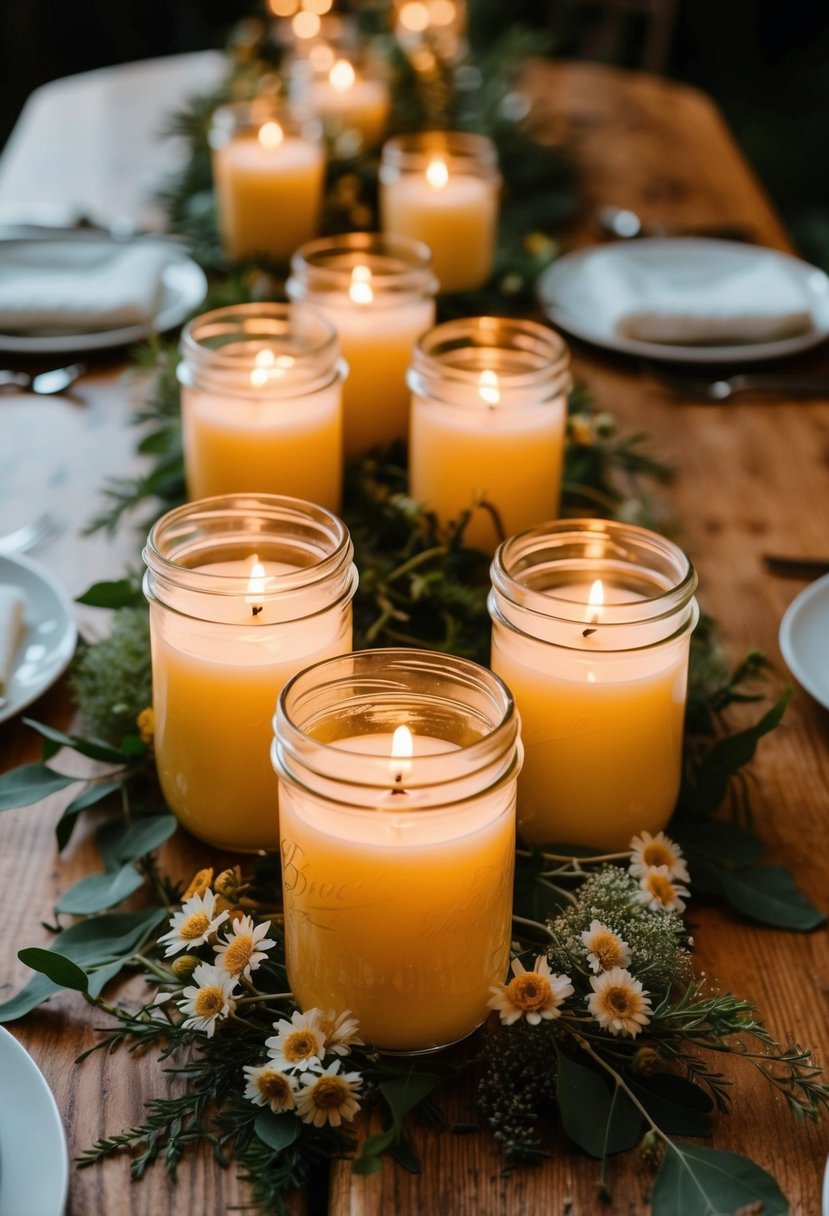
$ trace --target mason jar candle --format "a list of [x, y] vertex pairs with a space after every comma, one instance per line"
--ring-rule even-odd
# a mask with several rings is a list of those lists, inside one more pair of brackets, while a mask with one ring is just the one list
[[410, 494], [446, 524], [471, 511], [464, 533], [464, 543], [491, 553], [504, 537], [558, 515], [568, 395], [571, 384], [568, 349], [561, 337], [549, 328], [530, 321], [495, 317], [473, 317], [447, 322], [425, 333], [416, 345], [408, 378], [412, 393], [409, 460]]
[[249, 495], [212, 498], [180, 507], [163, 516], [151, 530], [144, 553], [144, 590], [150, 609], [156, 765], [165, 800], [184, 827], [200, 839], [216, 847], [239, 851], [274, 849], [278, 846], [277, 783], [269, 758], [273, 715], [279, 691], [289, 678], [307, 664], [351, 650], [351, 601], [358, 581], [348, 531], [338, 518], [316, 505], [288, 497]]
[[290, 985], [301, 1008], [350, 1009], [359, 1020], [362, 1037], [384, 1051], [415, 1053], [431, 1051], [467, 1036], [486, 1018], [490, 986], [501, 982], [509, 960], [514, 849], [515, 789], [521, 758], [518, 721], [511, 694], [496, 676], [468, 660], [417, 650], [391, 649], [359, 652], [307, 668], [285, 686], [278, 702], [272, 756], [279, 779], [286, 952]]
[[422, 240], [432, 250], [434, 270], [443, 293], [474, 290], [483, 286], [491, 276], [496, 243], [501, 180], [495, 146], [487, 137], [457, 132], [434, 131], [401, 135], [388, 140], [383, 148], [379, 176], [382, 229], [387, 232]]
[[239, 492], [279, 493], [304, 498], [332, 510], [339, 510], [342, 485], [342, 383], [346, 372], [333, 326], [321, 315], [289, 305], [256, 303], [215, 310], [195, 318], [184, 329], [180, 345], [181, 359], [177, 372], [181, 387], [182, 438], [188, 498], [195, 499]]
[[633, 834], [663, 830], [673, 813], [680, 787], [690, 636], [699, 616], [694, 594], [698, 578], [688, 558], [672, 541], [640, 527], [599, 519], [560, 520], [514, 536], [500, 546], [493, 562], [489, 609], [492, 620], [492, 667], [513, 691], [521, 717], [526, 759], [519, 786], [518, 830], [529, 844], [573, 844], [605, 851], [625, 850]]
[[294, 254], [286, 290], [292, 300], [309, 304], [334, 324], [349, 371], [343, 398], [344, 451], [347, 459], [361, 456], [373, 447], [407, 439], [410, 395], [405, 378], [416, 340], [434, 324], [436, 281], [431, 271], [429, 249], [412, 238], [380, 234], [354, 233], [309, 242]]
[[231, 262], [261, 256], [276, 262], [286, 263], [295, 248], [314, 235], [320, 227], [325, 171], [325, 154], [322, 129], [319, 121], [281, 104], [276, 98], [259, 98], [252, 101], [222, 106], [214, 113], [209, 135], [219, 230], [225, 255]]
[[364, 58], [362, 62], [350, 54], [336, 54], [334, 49], [325, 46], [330, 55], [320, 53], [296, 58], [289, 72], [291, 91], [298, 103], [317, 116], [323, 126], [326, 136], [335, 149], [353, 156], [356, 152], [374, 150], [381, 142], [386, 131], [390, 109], [390, 94], [387, 82], [379, 73], [377, 65]]

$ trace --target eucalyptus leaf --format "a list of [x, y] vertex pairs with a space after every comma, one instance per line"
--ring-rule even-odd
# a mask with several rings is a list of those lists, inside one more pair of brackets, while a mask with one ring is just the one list
[[142, 605], [144, 601], [143, 592], [135, 583], [128, 579], [110, 581], [103, 581], [92, 585], [80, 596], [76, 598], [76, 602], [88, 606], [115, 609]]
[[769, 1174], [747, 1158], [726, 1151], [669, 1142], [651, 1193], [652, 1216], [723, 1216], [753, 1205], [765, 1216], [787, 1216], [790, 1207], [776, 1182]]
[[88, 978], [82, 968], [69, 958], [55, 951], [36, 947], [22, 949], [18, 953], [18, 958], [32, 969], [46, 976], [52, 983], [84, 993], [88, 992]]
[[106, 985], [122, 971], [127, 961], [124, 957], [100, 966], [90, 972], [88, 978], [89, 982], [88, 991], [91, 997], [96, 998], [100, 995]]
[[78, 815], [81, 811], [98, 803], [117, 791], [121, 788], [121, 783], [117, 781], [106, 781], [92, 784], [72, 801], [66, 808], [56, 826], [56, 838], [58, 850], [62, 851], [69, 842]]
[[798, 888], [791, 872], [783, 867], [770, 866], [766, 867], [748, 867], [723, 876], [723, 892], [729, 904], [748, 917], [779, 928], [802, 931], [809, 931], [825, 923], [826, 915], [812, 905]]
[[[71, 926], [53, 938], [53, 948], [86, 969], [112, 963], [115, 959], [124, 960], [137, 950], [165, 919], [166, 911], [160, 907], [133, 913], [113, 913], [87, 920]], [[23, 1016], [52, 996], [60, 987], [41, 973], [37, 975], [18, 993], [0, 1006], [0, 1023], [9, 1022]], [[89, 985], [91, 993], [96, 983], [94, 976]]]
[[764, 850], [763, 842], [753, 833], [727, 820], [704, 818], [693, 818], [689, 816], [675, 821], [673, 832], [685, 851], [721, 865], [736, 868], [754, 865], [761, 860]]
[[629, 1078], [627, 1083], [654, 1121], [665, 1134], [705, 1137], [711, 1135], [711, 1114], [713, 1103], [709, 1095], [697, 1085], [683, 1077], [665, 1074], [648, 1077]]
[[787, 689], [783, 695], [758, 722], [745, 730], [727, 735], [716, 742], [698, 764], [690, 782], [686, 782], [681, 794], [680, 803], [698, 814], [709, 814], [719, 808], [726, 795], [730, 778], [753, 759], [759, 740], [779, 725], [791, 696], [791, 689]]
[[255, 1120], [254, 1129], [256, 1134], [264, 1143], [277, 1152], [281, 1152], [294, 1143], [300, 1134], [302, 1126], [300, 1120], [296, 1114], [289, 1113], [278, 1115], [269, 1110], [265, 1110]]
[[119, 822], [107, 824], [97, 833], [96, 840], [107, 868], [111, 870], [144, 856], [156, 849], [174, 834], [179, 824], [173, 815], [153, 815], [130, 824]]
[[379, 1157], [393, 1145], [396, 1134], [392, 1128], [386, 1131], [367, 1138], [362, 1144], [359, 1154], [352, 1160], [352, 1172], [361, 1175], [368, 1175], [379, 1171], [384, 1167]]
[[125, 763], [129, 758], [124, 752], [111, 746], [103, 741], [64, 733], [53, 728], [30, 719], [23, 720], [51, 743], [67, 747], [86, 757], [106, 763], [119, 764]]
[[9, 771], [0, 777], [0, 810], [13, 809], [34, 805], [50, 795], [80, 782], [85, 778], [61, 774], [42, 763], [30, 763]]
[[393, 1128], [399, 1131], [407, 1114], [429, 1096], [440, 1082], [440, 1076], [429, 1073], [413, 1072], [404, 1077], [397, 1077], [383, 1080], [378, 1087], [388, 1106], [393, 1120]]
[[107, 909], [120, 903], [139, 888], [143, 883], [143, 877], [130, 863], [115, 872], [107, 871], [91, 875], [79, 881], [60, 898], [56, 906], [57, 912], [79, 915], [87, 915]]
[[594, 1070], [573, 1060], [561, 1050], [557, 1042], [555, 1046], [558, 1063], [557, 1078], [557, 1097], [562, 1124], [567, 1135], [590, 1156], [601, 1160], [608, 1154], [626, 1151], [636, 1144], [641, 1134], [642, 1118], [620, 1086], [612, 1086]]

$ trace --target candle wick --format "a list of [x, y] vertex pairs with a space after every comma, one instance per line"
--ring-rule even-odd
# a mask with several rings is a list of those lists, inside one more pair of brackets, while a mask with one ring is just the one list
[[[585, 628], [582, 632], [582, 636], [585, 638], [592, 636], [596, 632], [597, 632], [596, 628]], [[592, 619], [594, 622], [598, 619], [594, 617]]]
[[402, 787], [403, 773], [400, 772], [396, 774], [394, 779], [395, 785], [391, 792], [392, 795], [406, 795], [406, 790]]
[[255, 617], [263, 612], [264, 605], [259, 605], [257, 606], [252, 606], [251, 609], [252, 616]]

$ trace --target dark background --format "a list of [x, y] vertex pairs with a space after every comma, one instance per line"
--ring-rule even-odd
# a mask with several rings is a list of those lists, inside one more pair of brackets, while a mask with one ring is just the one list
[[[716, 99], [740, 143], [779, 208], [802, 254], [829, 269], [829, 13], [825, 0], [677, 0], [665, 75], [699, 85]], [[222, 46], [237, 19], [261, 8], [255, 0], [75, 0], [0, 0], [0, 148], [3, 144], [28, 94], [45, 81], [96, 67], [177, 52]], [[600, 0], [470, 0], [470, 19], [484, 29], [504, 24], [504, 13], [551, 33], [555, 53], [640, 66], [644, 17], [620, 18], [617, 37], [597, 39], [596, 30], [614, 4]]]

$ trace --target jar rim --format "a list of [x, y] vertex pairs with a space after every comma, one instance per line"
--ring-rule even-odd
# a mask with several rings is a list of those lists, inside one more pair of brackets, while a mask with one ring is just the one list
[[336, 293], [347, 294], [355, 268], [371, 261], [371, 288], [375, 298], [380, 295], [382, 304], [393, 303], [395, 295], [402, 302], [410, 294], [435, 295], [439, 285], [432, 271], [432, 252], [424, 242], [407, 236], [380, 232], [356, 232], [312, 240], [302, 245], [291, 257], [291, 277], [285, 286], [290, 299], [324, 300]]
[[[247, 593], [249, 575], [211, 572], [185, 564], [170, 554], [188, 553], [193, 558], [204, 556], [221, 541], [227, 545], [250, 547], [258, 540], [261, 546], [268, 538], [262, 523], [292, 525], [295, 532], [272, 533], [272, 541], [287, 544], [291, 538], [305, 538], [308, 552], [318, 547], [318, 559], [298, 568], [278, 574], [266, 574], [261, 581], [262, 601], [289, 597], [348, 569], [352, 562], [353, 547], [347, 527], [336, 515], [319, 505], [288, 496], [256, 494], [252, 495], [221, 495], [184, 504], [166, 513], [151, 528], [142, 555], [148, 574], [169, 582], [182, 589], [212, 597], [238, 597]], [[211, 531], [211, 527], [224, 521], [231, 525], [235, 517], [240, 522], [255, 520], [258, 527], [244, 533], [230, 529]]]
[[323, 126], [318, 118], [295, 100], [275, 94], [264, 94], [252, 98], [222, 102], [212, 113], [208, 135], [209, 147], [215, 151], [223, 147], [236, 136], [248, 137], [259, 131], [266, 121], [277, 121], [288, 135], [299, 135], [308, 142], [323, 145]]
[[[396, 696], [422, 708], [430, 704], [452, 707], [459, 718], [465, 707], [460, 700], [450, 698], [447, 688], [450, 683], [482, 693], [493, 713], [485, 733], [457, 747], [458, 776], [446, 776], [447, 756], [456, 752], [418, 755], [406, 780], [406, 790], [426, 794], [441, 790], [441, 806], [436, 808], [412, 807], [412, 814], [434, 813], [468, 799], [467, 792], [459, 799], [442, 793], [467, 782], [477, 773], [497, 769], [497, 777], [482, 789], [494, 788], [513, 775], [521, 756], [518, 714], [511, 691], [495, 673], [470, 660], [438, 652], [400, 648], [360, 650], [321, 661], [295, 674], [280, 691], [274, 720], [273, 759], [279, 762], [279, 773], [299, 785], [305, 784], [294, 769], [323, 780], [335, 780], [354, 790], [379, 794], [392, 792], [387, 768], [391, 759], [322, 740], [306, 729], [310, 720], [318, 724], [352, 705], [364, 704], [377, 713]], [[430, 696], [415, 693], [406, 681], [427, 677], [432, 679]], [[391, 804], [387, 807], [363, 807], [371, 814], [387, 809], [406, 814], [407, 808]], [[496, 761], [513, 750], [518, 753], [505, 768]], [[367, 769], [373, 761], [380, 776], [366, 780]], [[300, 708], [313, 717], [298, 720]], [[338, 801], [325, 792], [326, 801]], [[372, 667], [380, 667], [380, 671], [372, 676]], [[343, 695], [350, 686], [352, 697]], [[475, 720], [484, 721], [480, 711]]]
[[[490, 614], [511, 628], [535, 637], [531, 628], [523, 630], [500, 609], [499, 598], [507, 605], [519, 609], [522, 620], [531, 625], [533, 620], [566, 626], [585, 625], [596, 638], [600, 649], [615, 650], [613, 638], [635, 625], [664, 623], [682, 615], [676, 632], [684, 632], [688, 625], [686, 609], [696, 625], [696, 607], [693, 599], [699, 580], [690, 558], [670, 539], [638, 525], [595, 518], [579, 518], [551, 521], [510, 537], [497, 548], [490, 570], [492, 586], [489, 599]], [[603, 605], [600, 619], [586, 619], [584, 602], [557, 595], [547, 585], [540, 590], [527, 575], [536, 570], [536, 584], [547, 573], [572, 576], [579, 582], [588, 582], [591, 571], [597, 577], [600, 569], [618, 575], [626, 572], [628, 581], [653, 590], [651, 594], [634, 593], [634, 598]], [[638, 646], [627, 643], [619, 649], [628, 650], [643, 649], [666, 642], [671, 634]], [[556, 547], [568, 554], [556, 558]], [[566, 649], [578, 649], [556, 641]]]
[[445, 130], [434, 130], [403, 133], [389, 138], [382, 148], [380, 175], [382, 181], [385, 170], [403, 170], [411, 172], [424, 172], [436, 157], [446, 158], [455, 172], [473, 171], [495, 177], [500, 177], [496, 144], [487, 136], [468, 132]]
[[[191, 319], [182, 330], [179, 346], [181, 361], [176, 373], [182, 384], [210, 383], [238, 395], [304, 396], [317, 391], [345, 376], [336, 329], [328, 318], [311, 306], [265, 302], [233, 305], [208, 311]], [[267, 351], [268, 361], [261, 358]]]

